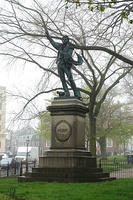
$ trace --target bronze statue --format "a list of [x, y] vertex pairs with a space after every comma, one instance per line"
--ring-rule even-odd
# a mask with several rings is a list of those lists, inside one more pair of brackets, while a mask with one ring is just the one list
[[78, 61], [76, 61], [72, 58], [72, 54], [74, 49], [73, 45], [70, 43], [69, 42], [69, 37], [66, 35], [62, 37], [62, 44], [56, 43], [49, 34], [47, 30], [46, 31], [46, 35], [52, 46], [57, 50], [58, 50], [57, 59], [56, 64], [57, 62], [58, 72], [59, 76], [62, 83], [63, 88], [65, 92], [64, 95], [66, 97], [70, 97], [70, 93], [66, 82], [65, 75], [65, 73], [67, 77], [69, 82], [70, 82], [71, 87], [74, 93], [74, 96], [80, 99], [81, 97], [81, 96], [80, 92], [76, 86], [75, 81], [74, 83], [73, 77], [71, 71], [72, 65], [81, 65], [83, 62], [82, 57], [78, 54], [77, 53]]

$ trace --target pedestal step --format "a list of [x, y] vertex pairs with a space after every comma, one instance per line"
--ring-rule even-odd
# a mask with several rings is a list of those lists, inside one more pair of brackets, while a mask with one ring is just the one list
[[75, 167], [71, 168], [62, 168], [64, 167], [60, 168], [55, 168], [51, 167], [53, 168], [47, 167], [40, 167], [38, 168], [32, 168], [32, 172], [39, 173], [49, 173], [56, 172], [56, 173], [58, 172], [65, 173], [63, 172], [68, 173], [92, 173], [103, 172], [103, 169], [101, 168], [84, 168], [80, 167], [80, 168]]
[[50, 173], [34, 173], [32, 172], [30, 173], [31, 172], [25, 174], [26, 177], [44, 177], [48, 178], [50, 177], [55, 178], [59, 177], [64, 179], [75, 178], [104, 178], [109, 177], [109, 173], [105, 172], [107, 173], [93, 173], [95, 174], [91, 173], [59, 173], [61, 172], [55, 173], [56, 172]]
[[102, 168], [63, 168], [47, 168], [43, 167], [45, 168], [34, 168], [33, 167], [32, 172], [27, 172], [26, 171], [25, 176], [22, 176], [18, 177], [18, 181], [20, 182], [35, 181], [56, 182], [91, 182], [104, 181], [108, 181], [115, 180], [115, 177], [109, 177], [109, 173], [107, 172], [103, 172]]
[[99, 182], [108, 181], [112, 181], [116, 179], [115, 177], [104, 177], [100, 178], [94, 177], [75, 177], [63, 178], [57, 177], [59, 178], [53, 177], [36, 177], [24, 176], [20, 176], [22, 177], [18, 177], [18, 181], [21, 182], [53, 182], [68, 183], [72, 182], [73, 183], [80, 182], [78, 183], [89, 182]]

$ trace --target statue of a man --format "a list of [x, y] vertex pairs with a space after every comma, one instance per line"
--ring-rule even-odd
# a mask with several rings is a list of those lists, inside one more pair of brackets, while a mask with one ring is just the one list
[[63, 88], [65, 92], [65, 96], [68, 97], [70, 97], [70, 93], [66, 82], [65, 75], [65, 73], [67, 77], [69, 82], [70, 82], [71, 87], [74, 93], [74, 96], [80, 99], [81, 97], [81, 96], [80, 92], [76, 86], [75, 81], [74, 83], [73, 77], [71, 71], [72, 65], [80, 65], [84, 62], [83, 61], [81, 56], [77, 54], [78, 60], [78, 61], [73, 60], [72, 55], [74, 49], [73, 45], [69, 43], [69, 37], [66, 35], [62, 37], [62, 43], [56, 43], [49, 34], [47, 30], [46, 33], [46, 35], [51, 44], [54, 48], [58, 50], [57, 59], [56, 64], [57, 62], [58, 72], [59, 76], [62, 83]]

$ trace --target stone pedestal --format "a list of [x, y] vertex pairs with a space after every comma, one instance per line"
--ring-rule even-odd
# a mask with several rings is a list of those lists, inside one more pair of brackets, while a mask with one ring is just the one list
[[47, 107], [50, 112], [52, 117], [52, 127], [51, 134], [52, 132], [51, 143], [51, 148], [49, 149], [85, 149], [85, 117], [88, 110], [82, 102], [77, 99], [66, 99], [60, 100], [62, 99], [57, 99], [52, 102], [51, 106]]
[[52, 117], [51, 128], [51, 146], [49, 150], [44, 153], [44, 156], [39, 158], [39, 168], [32, 168], [32, 172], [26, 172], [25, 175], [18, 178], [18, 181], [45, 181], [54, 182], [52, 181], [61, 182], [85, 182], [109, 180], [113, 180], [115, 178], [110, 178], [108, 173], [103, 173], [102, 168], [97, 168], [96, 163], [96, 158], [92, 156], [92, 154], [86, 150], [85, 145], [85, 121], [86, 113], [90, 111], [88, 109], [83, 102], [75, 98], [71, 98], [67, 99], [63, 98], [56, 98], [51, 104], [48, 108]]

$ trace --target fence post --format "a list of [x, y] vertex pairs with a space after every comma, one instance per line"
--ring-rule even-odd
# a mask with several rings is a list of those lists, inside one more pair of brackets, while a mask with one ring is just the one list
[[20, 167], [20, 176], [22, 176], [22, 162], [21, 160]]
[[16, 167], [16, 162], [15, 160], [14, 171], [14, 175], [16, 175], [16, 169], [17, 165]]
[[101, 169], [102, 166], [102, 162], [100, 158], [99, 160], [99, 166]]
[[7, 169], [7, 176], [9, 176], [9, 170], [10, 166], [8, 162]]

